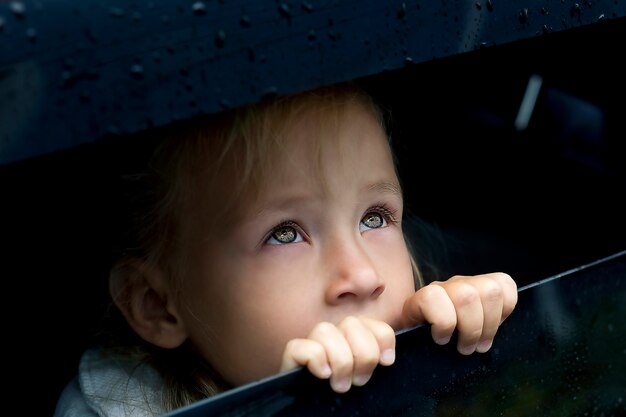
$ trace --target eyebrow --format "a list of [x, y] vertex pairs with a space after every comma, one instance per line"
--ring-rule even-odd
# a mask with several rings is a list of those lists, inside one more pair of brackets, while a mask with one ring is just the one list
[[[271, 203], [262, 205], [257, 211], [256, 209], [253, 215], [257, 217], [268, 211], [282, 210], [287, 207], [291, 207], [300, 205], [316, 197], [306, 194], [302, 194], [300, 195], [291, 196]], [[399, 184], [387, 181], [373, 182], [362, 189], [367, 192], [388, 193], [402, 199], [403, 197], [402, 191]]]
[[368, 185], [365, 189], [368, 191], [382, 192], [389, 193], [393, 194], [399, 197], [402, 197], [402, 192], [399, 184], [391, 182], [384, 181], [382, 182], [378, 182]]

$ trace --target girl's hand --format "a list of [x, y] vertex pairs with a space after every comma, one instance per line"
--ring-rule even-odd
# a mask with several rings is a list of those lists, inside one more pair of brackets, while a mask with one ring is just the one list
[[517, 302], [517, 285], [510, 276], [504, 273], [491, 273], [477, 276], [455, 276], [443, 282], [437, 281], [423, 287], [406, 300], [403, 309], [403, 320], [407, 327], [426, 322], [431, 323], [431, 331], [434, 341], [439, 344], [445, 344], [449, 342], [456, 327], [458, 331], [458, 341], [457, 348], [460, 353], [468, 355], [475, 352], [488, 352], [500, 324], [513, 310]]
[[316, 325], [306, 339], [294, 339], [288, 342], [284, 352], [281, 367], [281, 372], [301, 366], [306, 366], [312, 374], [321, 379], [330, 379], [330, 384], [333, 390], [339, 393], [347, 392], [352, 385], [362, 386], [369, 380], [375, 368], [378, 364], [386, 366], [391, 365], [395, 359], [395, 337], [394, 330], [385, 322], [364, 317], [348, 316], [335, 326], [327, 322], [323, 322]]

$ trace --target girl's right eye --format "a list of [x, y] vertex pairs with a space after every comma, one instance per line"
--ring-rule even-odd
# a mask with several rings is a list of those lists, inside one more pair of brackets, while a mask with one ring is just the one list
[[294, 224], [290, 222], [284, 223], [274, 228], [266, 241], [267, 244], [274, 245], [279, 245], [291, 243], [295, 243], [303, 241], [302, 235]]

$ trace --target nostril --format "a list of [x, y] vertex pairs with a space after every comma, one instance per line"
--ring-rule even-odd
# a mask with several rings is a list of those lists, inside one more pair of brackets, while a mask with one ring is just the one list
[[356, 294], [349, 292], [343, 292], [345, 293], [341, 293], [338, 297], [338, 299], [345, 299], [353, 297], [356, 297]]
[[371, 297], [373, 297], [375, 298], [381, 295], [383, 292], [385, 288], [384, 285], [380, 285], [372, 292]]

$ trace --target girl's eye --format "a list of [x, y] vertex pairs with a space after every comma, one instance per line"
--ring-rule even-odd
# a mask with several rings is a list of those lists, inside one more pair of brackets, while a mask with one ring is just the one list
[[286, 244], [291, 243], [295, 243], [299, 242], [303, 240], [301, 235], [298, 231], [295, 226], [288, 224], [284, 224], [286, 225], [281, 225], [274, 228], [266, 242], [267, 244], [276, 245]]
[[371, 229], [375, 229], [387, 226], [387, 222], [385, 218], [382, 213], [376, 212], [368, 212], [361, 220], [359, 227], [361, 232], [363, 232]]

